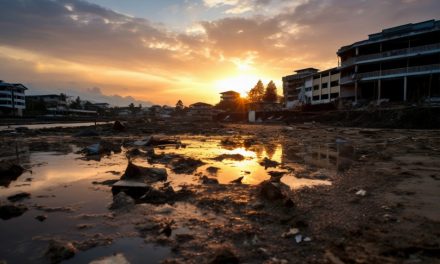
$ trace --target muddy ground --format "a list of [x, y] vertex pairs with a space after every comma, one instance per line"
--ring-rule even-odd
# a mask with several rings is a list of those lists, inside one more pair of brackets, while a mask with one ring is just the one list
[[[195, 181], [177, 185], [161, 182], [150, 184], [160, 192], [133, 198], [114, 193], [114, 208], [102, 203], [98, 214], [75, 215], [75, 209], [71, 208], [73, 216], [85, 220], [84, 226], [78, 228], [76, 239], [62, 235], [28, 238], [44, 241], [43, 262], [56, 262], [75, 259], [75, 254], [108, 244], [125, 237], [136, 237], [149, 244], [165, 247], [171, 249], [161, 263], [420, 263], [439, 263], [440, 256], [440, 135], [438, 130], [371, 129], [334, 127], [316, 124], [300, 125], [267, 125], [192, 123], [167, 124], [138, 121], [126, 124], [124, 129], [114, 129], [109, 125], [88, 129], [80, 128], [25, 130], [14, 133], [5, 132], [0, 136], [1, 146], [11, 146], [19, 139], [20, 143], [38, 150], [71, 153], [70, 143], [83, 148], [100, 140], [123, 146], [122, 153], [127, 155], [138, 148], [131, 158], [134, 163], [149, 159], [150, 163], [164, 164], [167, 170], [178, 170], [168, 159], [147, 153], [152, 149], [158, 153], [163, 146], [139, 146], [131, 144], [152, 135], [163, 134], [169, 136], [202, 136], [208, 140], [212, 137], [220, 138], [222, 144], [250, 149], [254, 146], [277, 144], [282, 146], [281, 164], [271, 164], [269, 160], [261, 160], [261, 165], [294, 176], [298, 179], [325, 180], [332, 183], [292, 189], [277, 178], [280, 174], [255, 184], [228, 183], [216, 178], [215, 173], [193, 174]], [[7, 201], [0, 188], [0, 203], [20, 205], [20, 201]], [[331, 163], [335, 173], [326, 174], [318, 169]], [[101, 191], [112, 194], [108, 182], [96, 185]], [[117, 181], [125, 169], [115, 172]], [[106, 156], [110, 161], [115, 152], [111, 150]], [[50, 208], [42, 206], [46, 214], [50, 214]], [[229, 175], [233, 180], [241, 175]], [[141, 263], [156, 263], [145, 259]], [[92, 222], [90, 230], [86, 219]], [[4, 259], [15, 264], [14, 259]]]

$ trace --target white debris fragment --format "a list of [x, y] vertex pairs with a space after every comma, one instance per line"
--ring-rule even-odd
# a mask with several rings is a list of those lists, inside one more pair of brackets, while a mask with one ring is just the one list
[[309, 242], [313, 240], [309, 237], [305, 237], [303, 241], [305, 242]]
[[297, 234], [299, 233], [299, 229], [297, 228], [290, 228], [289, 231], [285, 232], [280, 236], [284, 238], [292, 237]]
[[304, 239], [302, 239], [302, 236], [303, 235], [299, 234], [295, 236], [295, 239], [296, 243], [302, 243], [300, 242]]
[[357, 194], [355, 195], [361, 196], [365, 196], [367, 192], [366, 191], [366, 190], [361, 189], [355, 193]]

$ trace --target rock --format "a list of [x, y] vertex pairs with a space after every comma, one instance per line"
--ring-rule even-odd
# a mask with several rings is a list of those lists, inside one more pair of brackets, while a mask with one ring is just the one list
[[120, 178], [123, 180], [133, 180], [150, 183], [160, 181], [166, 181], [167, 179], [167, 174], [166, 169], [160, 168], [149, 168], [136, 165], [129, 161], [128, 165], [123, 176]]
[[81, 151], [87, 155], [87, 156], [100, 155], [109, 155], [113, 153], [120, 153], [122, 150], [120, 145], [119, 144], [115, 144], [111, 142], [105, 141], [101, 141], [101, 142], [88, 146]]
[[119, 210], [123, 209], [125, 210], [129, 210], [135, 205], [135, 201], [129, 196], [123, 192], [121, 192], [114, 196], [113, 197], [113, 201], [109, 207], [110, 210]]
[[22, 205], [15, 205], [9, 204], [7, 205], [0, 205], [0, 218], [4, 220], [7, 220], [12, 218], [21, 216], [22, 214], [28, 210], [28, 209], [26, 206]]
[[121, 181], [118, 181], [112, 185], [112, 191], [113, 195], [116, 195], [122, 192], [126, 194], [135, 199], [137, 199], [144, 195], [151, 187], [149, 187], [146, 183], [134, 181], [119, 180]]
[[240, 260], [239, 259], [230, 249], [226, 248], [222, 248], [218, 250], [217, 251], [213, 257], [207, 262], [210, 264], [236, 264], [240, 263]]
[[237, 184], [241, 184], [244, 177], [242, 176], [238, 178], [230, 182], [230, 183]]
[[207, 168], [206, 171], [211, 174], [217, 174], [217, 173], [220, 169], [220, 168], [212, 166], [211, 166]]
[[24, 199], [29, 199], [31, 195], [30, 193], [26, 192], [22, 192], [18, 193], [14, 195], [8, 196], [7, 199], [12, 202], [16, 202]]
[[92, 261], [88, 264], [130, 264], [130, 262], [126, 259], [124, 255], [120, 253], [114, 255], [101, 258], [97, 260]]
[[265, 169], [269, 168], [270, 167], [276, 167], [280, 164], [276, 161], [273, 161], [266, 157], [260, 162], [260, 165], [265, 167]]
[[119, 121], [115, 121], [112, 127], [113, 130], [119, 132], [125, 131], [126, 129], [126, 127]]
[[228, 160], [241, 161], [245, 159], [245, 157], [243, 155], [239, 154], [222, 154], [218, 156], [212, 159], [218, 161]]
[[198, 159], [194, 159], [189, 157], [181, 157], [176, 159], [171, 162], [172, 170], [174, 173], [181, 174], [190, 174], [194, 173], [197, 169], [199, 167], [205, 164], [205, 163]]
[[366, 190], [361, 189], [357, 191], [356, 194], [356, 195], [361, 196], [365, 196], [367, 194]]
[[111, 186], [115, 184], [115, 183], [119, 181], [120, 180], [109, 179], [111, 180], [98, 181], [93, 181], [92, 184], [97, 185], [102, 185]]
[[75, 247], [72, 243], [68, 242], [60, 241], [56, 240], [52, 240], [49, 242], [49, 246], [45, 254], [45, 255], [50, 261], [52, 264], [59, 263], [63, 261], [71, 258], [74, 257], [78, 250]]
[[281, 189], [281, 183], [274, 183], [270, 181], [263, 181], [259, 186], [260, 192], [260, 196], [265, 199], [271, 201], [280, 200], [286, 198], [286, 196]]
[[83, 130], [75, 134], [74, 133], [74, 137], [97, 137], [100, 135], [94, 130], [88, 129], [84, 129], [86, 130]]
[[168, 221], [162, 224], [164, 226], [159, 230], [159, 234], [163, 234], [167, 237], [170, 237], [172, 233], [172, 226], [174, 222], [174, 221], [170, 220], [172, 221]]
[[12, 163], [2, 161], [4, 162], [0, 162], [0, 186], [8, 187], [11, 182], [16, 180], [18, 177], [22, 175], [25, 170], [22, 166]]
[[202, 184], [217, 184], [219, 183], [217, 179], [213, 178], [210, 178], [206, 176], [202, 176], [204, 177], [201, 177], [201, 180]]
[[176, 194], [171, 186], [168, 187], [163, 189], [161, 189], [149, 188], [147, 192], [141, 197], [140, 196], [140, 201], [147, 203], [156, 204], [163, 204], [165, 203], [174, 201]]
[[45, 215], [39, 215], [35, 217], [35, 219], [41, 222], [45, 221], [47, 218], [47, 216]]
[[298, 234], [299, 233], [299, 229], [297, 228], [290, 228], [289, 231], [285, 232], [280, 236], [283, 238], [289, 238], [294, 236]]

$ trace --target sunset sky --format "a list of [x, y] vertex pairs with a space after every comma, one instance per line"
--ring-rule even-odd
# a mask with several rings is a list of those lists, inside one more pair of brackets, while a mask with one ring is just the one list
[[281, 95], [281, 77], [290, 74], [293, 70], [306, 67], [325, 68], [337, 66], [336, 52], [339, 47], [366, 38], [368, 34], [377, 32], [384, 28], [402, 24], [440, 18], [440, 0], [192, 0], [59, 0], [0, 0], [0, 79], [10, 82], [20, 82], [28, 86], [30, 94], [63, 92], [71, 95], [124, 105], [136, 98], [136, 102], [174, 105], [178, 99], [182, 99], [185, 105], [200, 101], [215, 103], [219, 101], [219, 91], [236, 90], [244, 94], [261, 78], [264, 83], [275, 80]]

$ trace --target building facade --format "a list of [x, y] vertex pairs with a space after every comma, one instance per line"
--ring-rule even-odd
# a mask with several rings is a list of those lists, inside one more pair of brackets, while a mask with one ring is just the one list
[[[283, 85], [283, 92], [285, 103], [285, 107], [289, 109], [293, 108], [303, 102], [307, 101], [306, 95], [311, 95], [311, 90], [310, 81], [313, 75], [318, 72], [318, 69], [310, 68], [303, 69], [297, 70], [296, 69], [295, 74], [282, 77]], [[310, 86], [306, 90], [306, 84]]]
[[440, 20], [430, 20], [424, 22], [399, 26], [382, 30], [381, 32], [369, 35], [368, 39], [351, 44], [340, 48], [337, 53], [340, 58], [341, 79], [340, 83], [341, 87], [340, 97], [356, 101], [361, 100], [381, 100], [418, 102], [430, 100], [434, 97], [440, 97]]
[[38, 103], [43, 103], [45, 107], [48, 114], [67, 114], [68, 110], [68, 104], [67, 106], [66, 96], [62, 94], [49, 94], [45, 95], [38, 95], [26, 96], [27, 100], [31, 108], [33, 104]]
[[233, 91], [228, 91], [220, 93], [221, 95], [221, 101], [230, 102], [234, 102], [239, 99], [240, 99], [240, 93]]
[[24, 85], [16, 83], [7, 83], [3, 81], [0, 81], [0, 114], [2, 115], [23, 116], [23, 111], [26, 107], [25, 94], [25, 90], [28, 90]]
[[[310, 92], [307, 97], [311, 95], [311, 100], [307, 101], [311, 104], [318, 104], [329, 103], [339, 98], [340, 92], [340, 84], [339, 86], [340, 78], [340, 72], [338, 68], [333, 68], [331, 69], [325, 70], [317, 73], [313, 75], [312, 80], [312, 88]], [[307, 92], [307, 88], [311, 89], [306, 86], [306, 94]]]

